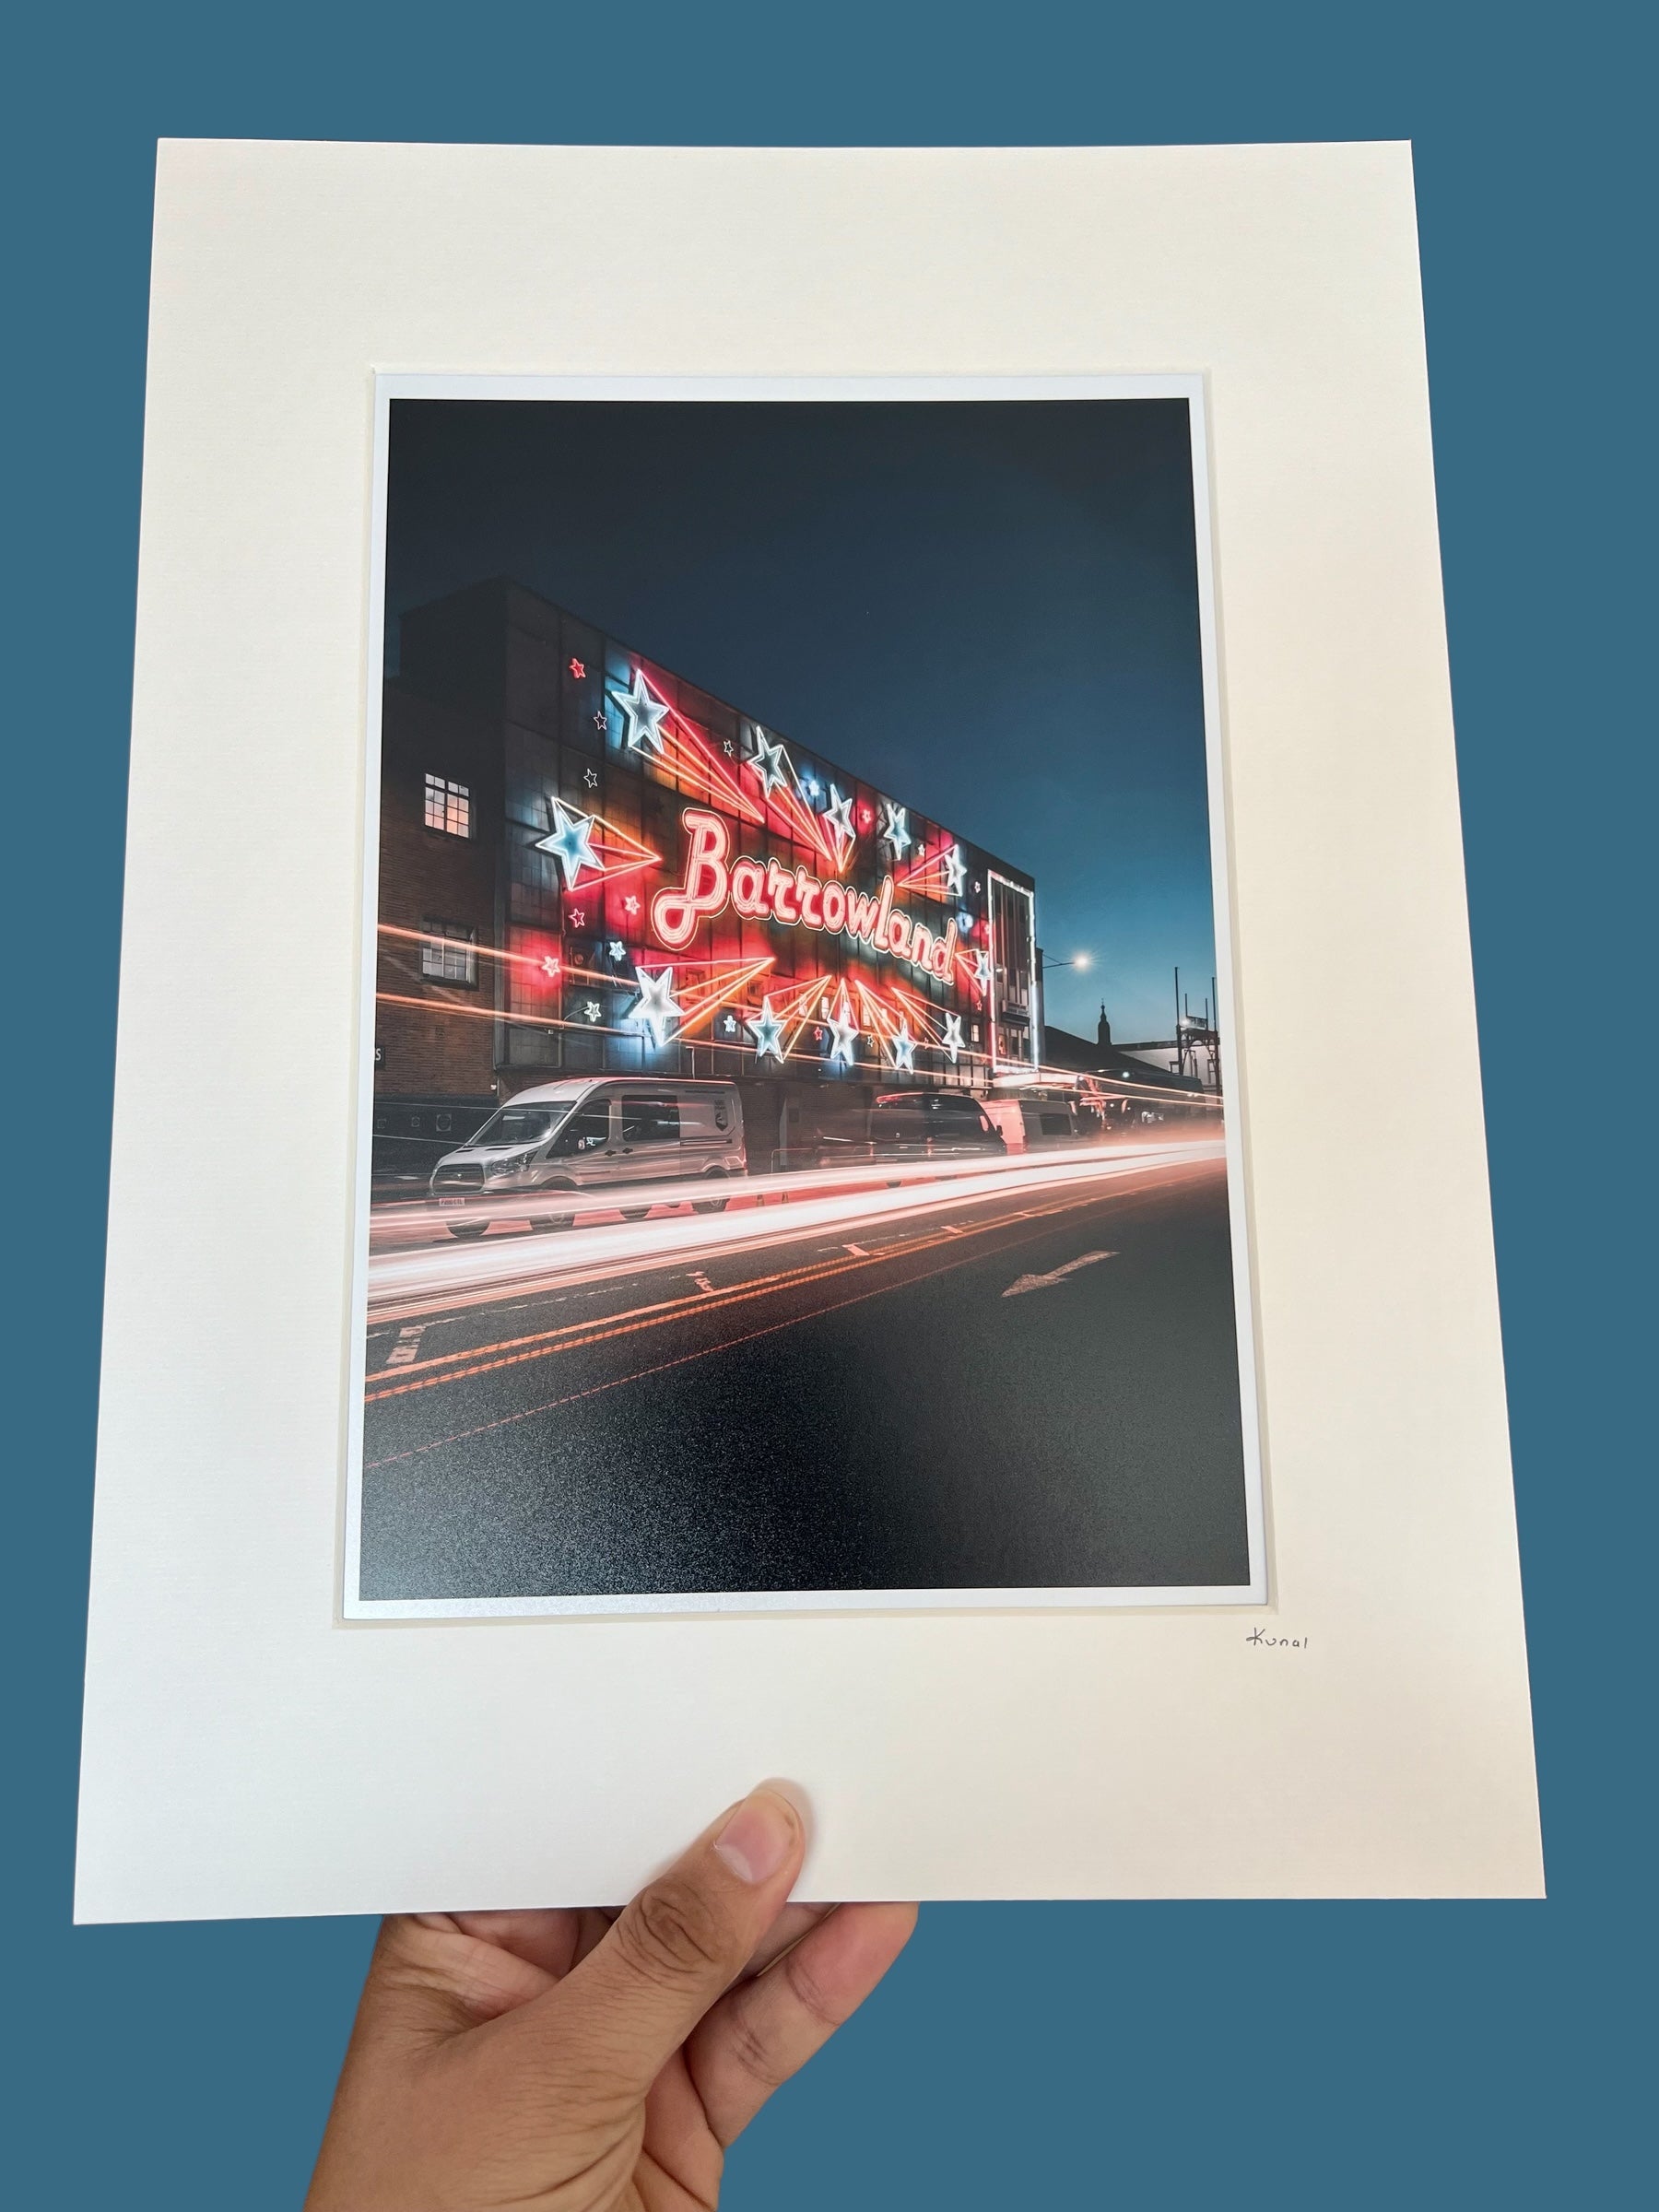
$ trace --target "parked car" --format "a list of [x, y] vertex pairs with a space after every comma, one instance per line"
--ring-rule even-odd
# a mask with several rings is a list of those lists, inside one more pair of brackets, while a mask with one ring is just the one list
[[[697, 1179], [712, 1185], [747, 1171], [741, 1094], [732, 1083], [610, 1077], [568, 1079], [526, 1089], [500, 1109], [470, 1140], [438, 1161], [429, 1182], [430, 1202], [453, 1237], [480, 1238], [493, 1220], [518, 1217], [547, 1230], [570, 1228], [578, 1207], [558, 1204], [563, 1193], [593, 1207], [617, 1206], [627, 1219], [642, 1219], [652, 1207], [648, 1186]], [[712, 1191], [692, 1202], [698, 1211], [719, 1211], [728, 1195]]]
[[869, 1127], [872, 1156], [882, 1162], [910, 1162], [958, 1157], [1002, 1157], [1007, 1152], [1005, 1139], [977, 1100], [959, 1092], [917, 1091], [878, 1095], [872, 1104]]

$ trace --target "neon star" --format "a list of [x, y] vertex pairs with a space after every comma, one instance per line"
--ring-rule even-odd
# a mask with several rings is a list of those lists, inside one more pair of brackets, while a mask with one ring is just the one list
[[653, 974], [641, 969], [635, 969], [641, 997], [629, 1010], [630, 1018], [642, 1021], [656, 1045], [663, 1046], [673, 1025], [682, 1018], [684, 1009], [672, 994], [673, 969], [667, 968]]
[[623, 900], [624, 910], [630, 917], [637, 916], [641, 910], [641, 902], [637, 896], [630, 894]]
[[591, 765], [583, 770], [583, 782], [588, 789], [594, 790], [599, 787], [600, 778], [598, 771]]
[[966, 878], [966, 871], [959, 845], [952, 845], [943, 856], [942, 861], [947, 890], [950, 896], [961, 897]]
[[589, 999], [584, 1002], [583, 1011], [585, 1018], [591, 1023], [596, 1023], [601, 1019], [602, 1009], [598, 1001]]
[[536, 841], [535, 850], [554, 853], [563, 868], [566, 888], [575, 887], [584, 867], [597, 871], [601, 865], [592, 841], [594, 817], [578, 814], [555, 796], [547, 800], [552, 827], [549, 835]]
[[748, 764], [759, 778], [764, 794], [770, 797], [776, 789], [787, 788], [790, 775], [789, 764], [781, 741], [768, 740], [760, 725], [751, 724], [750, 729], [753, 748], [747, 757]]
[[755, 1055], [758, 1062], [770, 1055], [782, 1065], [786, 1055], [782, 1042], [783, 1021], [774, 1013], [771, 998], [767, 996], [763, 1000], [759, 1015], [746, 1018], [746, 1025], [755, 1036]]
[[894, 1068], [914, 1071], [914, 1055], [917, 1040], [913, 1038], [909, 1030], [907, 1021], [901, 1021], [900, 1027], [889, 1041]]
[[944, 1017], [944, 1032], [941, 1041], [942, 1049], [947, 1053], [954, 1067], [964, 1046], [959, 1015], [949, 1013]]
[[847, 1016], [847, 1004], [843, 999], [840, 1014], [830, 1020], [830, 1041], [829, 1057], [831, 1066], [838, 1063], [850, 1066], [853, 1064], [855, 1049], [859, 1034], [858, 1027]]
[[879, 835], [891, 845], [895, 854], [902, 853], [913, 841], [908, 824], [908, 808], [884, 799], [882, 803], [884, 820]]
[[561, 971], [561, 963], [554, 955], [545, 955], [540, 962], [540, 968], [543, 974], [550, 979], [556, 979]]
[[850, 843], [855, 842], [855, 834], [852, 818], [852, 796], [841, 794], [832, 781], [829, 787], [829, 803], [822, 818], [830, 830]]
[[607, 947], [608, 956], [615, 962], [622, 962], [626, 957], [626, 947], [621, 940], [611, 939]]
[[735, 745], [732, 739], [728, 738], [723, 742], [723, 752], [726, 758], [734, 758], [736, 750]]
[[572, 657], [568, 665], [571, 676], [577, 680], [584, 679], [587, 672], [584, 664], [578, 658]]
[[636, 668], [630, 688], [625, 692], [612, 686], [608, 691], [629, 719], [624, 743], [628, 748], [662, 754], [665, 743], [660, 726], [669, 711], [666, 703], [656, 699], [648, 687], [641, 671]]
[[982, 947], [977, 947], [973, 956], [973, 977], [976, 986], [982, 991], [989, 986], [992, 971], [990, 959]]
[[604, 710], [594, 710], [592, 719], [595, 729], [603, 733], [606, 727], [606, 717]]
[[585, 911], [578, 908], [571, 910], [568, 918], [571, 926], [578, 931], [585, 926]]

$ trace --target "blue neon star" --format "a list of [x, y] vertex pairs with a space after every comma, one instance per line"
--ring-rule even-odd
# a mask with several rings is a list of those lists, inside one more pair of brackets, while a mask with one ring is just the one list
[[656, 1045], [663, 1045], [673, 1024], [681, 1018], [684, 1009], [674, 997], [672, 990], [673, 971], [670, 967], [653, 974], [636, 968], [636, 976], [640, 988], [640, 998], [629, 1010], [629, 1016], [643, 1022]]
[[648, 687], [641, 670], [635, 669], [630, 688], [624, 692], [612, 685], [609, 692], [629, 720], [623, 744], [629, 748], [662, 754], [665, 743], [660, 727], [669, 710], [666, 703], [656, 699]]
[[784, 1023], [773, 1011], [771, 997], [763, 997], [760, 1012], [756, 1016], [747, 1017], [745, 1024], [755, 1036], [755, 1055], [758, 1062], [770, 1055], [782, 1064], [786, 1057], [782, 1042]]
[[584, 867], [597, 873], [601, 866], [591, 839], [596, 818], [574, 812], [557, 797], [549, 797], [548, 807], [552, 827], [549, 835], [536, 841], [535, 850], [554, 853], [563, 868], [566, 888], [574, 888]]
[[764, 794], [770, 797], [776, 789], [787, 787], [790, 777], [790, 766], [781, 741], [769, 740], [759, 725], [750, 724], [752, 749], [747, 757], [747, 763], [759, 778]]

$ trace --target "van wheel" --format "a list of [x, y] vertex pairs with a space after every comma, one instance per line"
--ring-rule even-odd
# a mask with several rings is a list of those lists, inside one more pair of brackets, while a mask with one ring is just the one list
[[461, 1240], [474, 1240], [483, 1237], [489, 1225], [486, 1223], [450, 1223], [445, 1225], [451, 1236]]
[[641, 1207], [626, 1207], [618, 1209], [623, 1219], [629, 1221], [637, 1221], [646, 1218], [651, 1210], [650, 1206]]
[[730, 1202], [726, 1194], [691, 1200], [691, 1211], [700, 1214], [717, 1214], [724, 1211]]
[[544, 1233], [569, 1230], [573, 1225], [574, 1216], [566, 1214], [538, 1218], [532, 1225], [534, 1230]]

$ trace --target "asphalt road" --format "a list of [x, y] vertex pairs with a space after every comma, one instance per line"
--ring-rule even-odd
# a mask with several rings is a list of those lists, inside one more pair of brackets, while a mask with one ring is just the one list
[[383, 1599], [728, 1591], [955, 1589], [1234, 1584], [1248, 1573], [1225, 1169], [1207, 1159], [1177, 1161], [1120, 1184], [1018, 1193], [925, 1216], [781, 1236], [770, 1244], [486, 1300], [428, 1307], [371, 1326], [365, 1413], [361, 1595]]

